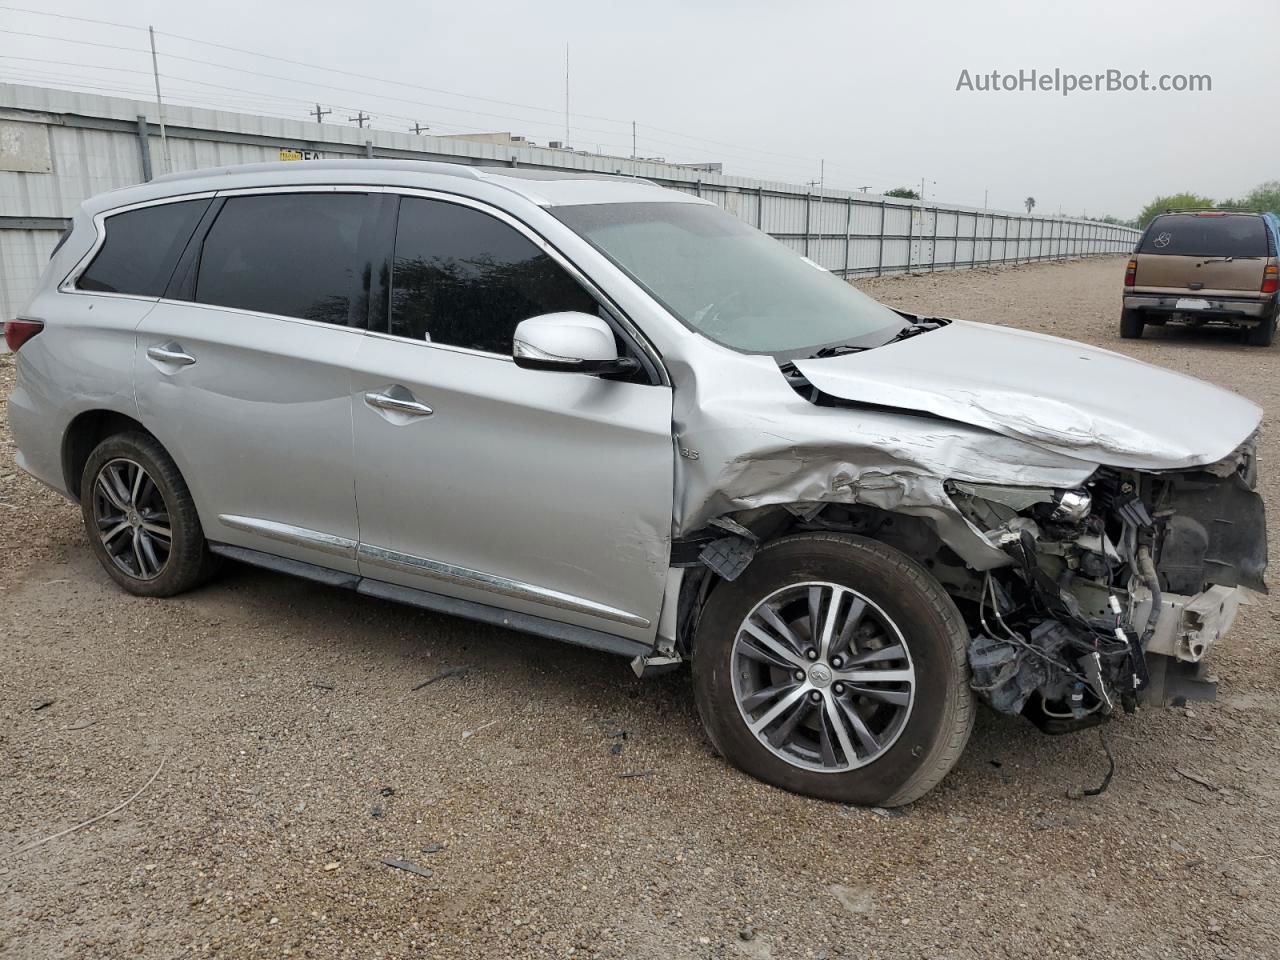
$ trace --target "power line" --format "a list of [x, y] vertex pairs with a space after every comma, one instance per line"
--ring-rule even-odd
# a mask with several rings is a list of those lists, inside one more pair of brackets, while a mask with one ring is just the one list
[[[322, 67], [300, 61], [164, 31], [156, 31], [159, 35], [310, 69], [453, 96], [549, 113], [562, 113], [557, 109], [498, 99], [460, 93], [453, 91], [328, 67]], [[419, 103], [390, 95], [343, 87], [318, 81], [277, 75], [174, 53], [165, 53], [168, 58], [290, 83], [309, 84], [360, 96], [375, 96], [398, 102]], [[696, 141], [749, 153], [779, 157], [813, 163], [817, 158], [766, 150], [681, 132], [649, 124], [639, 124], [640, 128], [656, 131], [687, 140]], [[432, 108], [523, 123], [540, 123], [549, 127], [552, 123], [438, 104], [423, 104]], [[146, 50], [47, 35], [5, 30], [17, 35], [140, 52]], [[575, 113], [571, 116], [629, 125], [634, 122], [597, 115]], [[578, 127], [580, 132], [617, 135], [620, 131]], [[0, 5], [0, 9], [10, 9], [60, 18], [65, 16]], [[102, 20], [103, 24], [131, 29], [143, 29]], [[662, 141], [690, 150], [689, 146]]]
[[[166, 58], [288, 83], [319, 86], [362, 97], [369, 97], [475, 116], [550, 127], [554, 122], [480, 111], [465, 107], [431, 104], [383, 93], [347, 88], [321, 81], [271, 74], [200, 58], [165, 52]], [[552, 108], [469, 94], [312, 64], [234, 46], [157, 30], [158, 35], [314, 70], [372, 80], [378, 83], [412, 88], [467, 99], [500, 104], [543, 113], [560, 113]], [[737, 152], [737, 159], [760, 165], [764, 164], [755, 155], [775, 157], [810, 164], [816, 162], [815, 158], [752, 147], [647, 124], [638, 124], [642, 129], [656, 131], [686, 141], [705, 143], [717, 147], [721, 153], [727, 148]], [[5, 34], [146, 54], [147, 49], [37, 33], [0, 29]], [[143, 28], [121, 23], [0, 5], [0, 9], [134, 30]], [[679, 143], [647, 135], [646, 139], [689, 151], [699, 149], [689, 143]], [[630, 125], [635, 122], [591, 114], [572, 114], [578, 117]], [[623, 132], [593, 128], [578, 128], [580, 132], [615, 136]], [[855, 174], [849, 169], [832, 164], [832, 169], [853, 176], [865, 176], [867, 171]], [[188, 82], [203, 83], [192, 78], [185, 78]]]
[[110, 21], [50, 12], [6, 5], [0, 5], [0, 9], [9, 11], [76, 21], [105, 26], [111, 26], [126, 29], [143, 31], [143, 27]]
[[[549, 113], [562, 114], [560, 109], [541, 106], [465, 93], [345, 70], [334, 67], [322, 66], [213, 41], [157, 30], [157, 34], [162, 36], [310, 69], [379, 82], [404, 86], [429, 92]], [[147, 28], [139, 26], [4, 5], [0, 5], [0, 9], [40, 16], [51, 17], [142, 31]], [[575, 113], [575, 117], [624, 124], [631, 122], [605, 116]], [[30, 36], [45, 36], [36, 34], [23, 34]], [[54, 37], [44, 37], [48, 39], [65, 39]]]
[[[174, 93], [181, 92], [187, 105], [200, 106], [218, 102], [229, 103], [243, 110], [255, 111], [284, 119], [299, 119], [300, 110], [293, 114], [282, 114], [258, 105], [264, 100], [311, 106], [313, 101], [299, 97], [261, 92], [250, 93], [239, 88], [166, 73], [164, 78], [230, 91], [236, 95], [210, 94], [200, 91], [183, 90], [169, 86], [165, 99], [175, 99]], [[102, 87], [102, 78], [69, 77], [65, 74], [52, 73], [23, 68], [23, 72], [13, 79], [20, 81], [33, 78], [90, 88], [95, 92], [117, 91], [144, 97], [151, 91], [117, 84]], [[70, 66], [79, 68], [108, 70], [149, 76], [151, 72], [126, 68], [0, 55], [0, 59], [17, 59]], [[461, 123], [451, 120], [435, 120], [429, 125], [438, 130], [450, 128], [467, 132], [488, 132], [492, 128]], [[424, 132], [428, 125], [421, 125], [419, 119], [380, 110], [379, 116], [385, 119], [402, 121], [408, 124], [419, 124]], [[361, 109], [353, 104], [331, 102], [330, 107], [356, 112]], [[625, 155], [625, 147], [610, 140], [607, 145], [621, 156]], [[309, 109], [304, 112], [311, 116], [315, 111]], [[544, 122], [543, 126], [555, 126]]]

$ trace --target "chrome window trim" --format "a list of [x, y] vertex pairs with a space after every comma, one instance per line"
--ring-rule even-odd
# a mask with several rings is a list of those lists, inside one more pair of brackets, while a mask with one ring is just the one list
[[284, 523], [258, 518], [234, 515], [218, 515], [219, 522], [230, 528], [289, 544], [308, 548], [349, 560], [356, 560], [358, 541], [319, 531]]
[[[280, 315], [240, 308], [165, 298], [160, 298], [154, 302], [183, 307], [191, 307], [200, 309], [241, 315], [317, 327], [328, 330], [344, 332], [364, 336], [370, 332], [361, 328], [285, 315]], [[142, 298], [152, 300], [156, 298]]]
[[588, 615], [639, 628], [648, 628], [651, 622], [643, 617], [583, 598], [551, 589], [440, 561], [362, 543], [358, 549], [358, 558], [360, 562], [427, 577], [460, 586], [472, 588], [518, 600], [529, 601], [565, 610]]
[[89, 250], [71, 269], [58, 286], [58, 292], [84, 296], [101, 296], [152, 302], [158, 302], [165, 298], [104, 291], [91, 291], [79, 290], [75, 285], [101, 248], [106, 238], [105, 220], [110, 217], [140, 209], [167, 204], [213, 198], [217, 196], [217, 191], [202, 191], [193, 193], [180, 194], [124, 205], [99, 212], [93, 216], [95, 239]]
[[600, 302], [636, 345], [646, 354], [657, 371], [661, 386], [671, 387], [672, 381], [655, 347], [614, 301], [580, 269], [539, 233], [509, 212], [477, 198], [435, 189], [379, 184], [316, 184], [243, 187], [172, 195], [113, 208], [94, 215], [95, 240], [91, 248], [71, 270], [58, 287], [59, 292], [82, 296], [99, 296], [231, 311], [244, 315], [307, 324], [431, 348], [513, 363], [513, 356], [400, 336], [393, 334], [238, 308], [169, 298], [76, 289], [75, 284], [106, 240], [105, 220], [110, 216], [152, 206], [201, 199], [288, 193], [376, 193], [419, 197], [461, 204], [497, 218], [524, 236], [547, 254]]
[[[644, 334], [603, 290], [546, 238], [514, 215], [485, 201], [473, 197], [426, 188], [387, 186], [381, 192], [453, 203], [471, 208], [499, 220], [515, 230], [548, 255], [608, 311], [613, 319], [623, 328], [629, 339], [643, 351], [658, 372], [660, 385], [671, 387], [671, 379], [656, 349]], [[513, 356], [401, 336], [388, 332], [368, 331], [369, 336], [442, 349], [513, 362]], [[392, 266], [392, 280], [394, 286], [394, 265]], [[394, 247], [392, 253], [394, 263]]]

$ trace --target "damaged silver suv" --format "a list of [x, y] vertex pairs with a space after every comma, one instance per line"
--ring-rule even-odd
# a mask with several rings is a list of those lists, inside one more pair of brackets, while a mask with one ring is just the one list
[[1200, 664], [1231, 623], [1243, 590], [1264, 590], [1264, 505], [1253, 489], [1259, 409], [1231, 392], [1095, 348], [1019, 331], [893, 311], [710, 203], [633, 179], [397, 161], [323, 161], [205, 170], [111, 193], [86, 202], [50, 263], [28, 313], [5, 327], [18, 367], [9, 413], [21, 467], [80, 504], [90, 544], [109, 576], [133, 594], [166, 597], [200, 584], [225, 557], [369, 594], [628, 656], [639, 673], [691, 662], [698, 708], [714, 745], [740, 768], [775, 785], [844, 803], [904, 804], [937, 785], [963, 751], [978, 699], [1054, 732], [1077, 730], [1150, 700], [1211, 695]]

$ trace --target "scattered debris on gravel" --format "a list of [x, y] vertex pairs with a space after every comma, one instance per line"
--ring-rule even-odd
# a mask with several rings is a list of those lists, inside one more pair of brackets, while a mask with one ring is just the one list
[[[1220, 701], [1120, 718], [1106, 729], [1117, 771], [1105, 795], [1068, 800], [1067, 788], [1096, 784], [1107, 766], [1096, 736], [1044, 737], [1024, 722], [983, 713], [964, 759], [940, 787], [896, 817], [797, 797], [756, 782], [717, 759], [700, 731], [687, 675], [637, 680], [624, 660], [235, 565], [212, 585], [171, 601], [131, 598], [116, 588], [89, 553], [76, 509], [21, 473], [0, 415], [0, 955], [15, 960], [55, 957], [397, 958], [568, 957], [606, 960], [1112, 958], [1275, 958], [1280, 916], [1280, 694], [1279, 605], [1264, 596], [1241, 612], [1233, 633], [1213, 652]], [[1118, 329], [1123, 258], [874, 280], [859, 285], [894, 306], [1077, 338], [1235, 388], [1265, 406], [1261, 486], [1280, 534], [1280, 350], [1245, 347], [1233, 332], [1148, 329], [1146, 339], [1121, 342]], [[13, 387], [14, 357], [0, 355], [0, 403]], [[164, 760], [163, 770], [133, 802], [86, 825], [146, 783]]]

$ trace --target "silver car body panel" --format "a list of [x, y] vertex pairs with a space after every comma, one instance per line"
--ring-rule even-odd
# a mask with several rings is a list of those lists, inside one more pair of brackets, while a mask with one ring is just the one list
[[[635, 180], [417, 162], [351, 160], [240, 166], [170, 177], [95, 197], [77, 213], [73, 235], [53, 257], [29, 313], [52, 322], [18, 354], [19, 381], [9, 405], [21, 466], [64, 492], [60, 447], [65, 430], [79, 411], [107, 409], [140, 419], [173, 453], [192, 486], [207, 534], [215, 540], [581, 625], [652, 643], [660, 620], [670, 633], [680, 576], [668, 576], [671, 537], [697, 531], [714, 517], [762, 506], [825, 502], [866, 504], [929, 519], [943, 540], [978, 571], [1009, 563], [1008, 556], [962, 516], [943, 487], [947, 480], [1060, 489], [1077, 487], [1102, 464], [1167, 469], [1212, 463], [1253, 433], [1260, 415], [1252, 403], [1191, 378], [1054, 338], [959, 322], [873, 351], [795, 364], [812, 385], [849, 405], [816, 406], [789, 386], [772, 357], [734, 353], [684, 327], [626, 274], [546, 210], [585, 202], [707, 202]], [[212, 193], [356, 189], [437, 195], [481, 207], [519, 226], [593, 287], [656, 365], [661, 383], [654, 386], [519, 369], [506, 358], [315, 323], [162, 300], [74, 291], [73, 281], [100, 242], [103, 218], [130, 206]], [[426, 418], [370, 406], [364, 395], [398, 386], [433, 410]], [[147, 358], [147, 348], [174, 341], [198, 360], [173, 371]], [[472, 580], [385, 562], [391, 554], [478, 574]], [[577, 609], [534, 597], [538, 588], [583, 604]], [[281, 539], [286, 528], [318, 534], [322, 543]], [[354, 557], [325, 548], [354, 541], [368, 548]], [[226, 522], [231, 517], [277, 525], [252, 529]], [[238, 328], [237, 313], [253, 318], [253, 336]]]
[[[625, 637], [651, 639], [661, 600], [669, 553], [672, 490], [671, 389], [665, 386], [606, 381], [586, 376], [520, 369], [509, 358], [378, 335], [363, 336], [351, 363], [355, 463], [355, 489], [362, 542], [399, 557], [432, 558], [385, 564], [361, 551], [361, 574], [416, 587], [424, 577], [437, 582], [427, 589], [482, 602], [481, 592], [498, 592], [517, 610], [536, 614], [547, 603], [578, 625], [603, 628], [600, 619]], [[393, 384], [433, 410], [430, 416], [410, 416], [374, 407], [363, 395], [385, 389]], [[439, 577], [437, 565], [485, 573], [486, 577]], [[495, 584], [536, 584], [540, 590], [497, 588]], [[556, 599], [565, 596], [583, 599], [571, 605]]]
[[[306, 562], [325, 563], [349, 573], [357, 570], [354, 557], [334, 553], [327, 544], [282, 538], [223, 522], [222, 516], [249, 517], [318, 533], [335, 541], [359, 542], [351, 436], [352, 404], [349, 364], [363, 338], [360, 330], [303, 320], [280, 318], [200, 304], [160, 301], [138, 326], [133, 378], [139, 416], [174, 459], [191, 489], [207, 539], [259, 549], [264, 535], [284, 557]], [[151, 358], [147, 350], [157, 345], [177, 345], [197, 361], [186, 366]]]
[[826, 359], [797, 361], [796, 366], [818, 389], [845, 400], [921, 411], [982, 428], [1070, 456], [1115, 466], [1151, 470], [1177, 469], [1209, 463], [1225, 457], [1259, 426], [1262, 410], [1239, 395], [1202, 381], [1101, 349], [1043, 334], [958, 320], [945, 327], [869, 351]]
[[355, 561], [359, 544], [356, 540], [298, 526], [259, 518], [222, 514], [217, 518], [221, 526], [278, 542], [321, 552], [350, 561]]
[[[651, 625], [647, 619], [624, 611], [555, 590], [436, 560], [368, 545], [360, 545], [358, 555], [362, 565], [396, 571], [406, 571], [415, 578], [425, 576], [442, 584], [458, 586], [521, 601], [526, 601], [642, 629]], [[368, 571], [370, 579], [383, 579], [376, 569]]]

